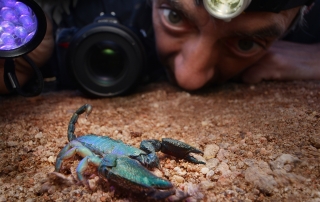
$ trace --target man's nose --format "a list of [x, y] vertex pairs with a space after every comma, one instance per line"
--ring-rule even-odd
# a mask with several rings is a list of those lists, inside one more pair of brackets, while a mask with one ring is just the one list
[[181, 47], [181, 51], [177, 55], [174, 60], [174, 72], [176, 80], [179, 86], [187, 90], [194, 90], [198, 89], [202, 87], [212, 79], [215, 73], [215, 67], [217, 62], [218, 56], [218, 52], [215, 48], [215, 43], [211, 40], [207, 38], [199, 36], [195, 38], [191, 38], [184, 43]]

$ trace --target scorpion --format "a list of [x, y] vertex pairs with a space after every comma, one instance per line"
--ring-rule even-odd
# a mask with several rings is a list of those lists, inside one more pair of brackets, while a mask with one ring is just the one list
[[60, 152], [57, 157], [55, 167], [55, 172], [60, 172], [64, 160], [69, 159], [77, 154], [82, 157], [76, 169], [77, 177], [82, 184], [90, 188], [88, 181], [84, 176], [84, 171], [91, 165], [97, 167], [98, 174], [101, 178], [114, 183], [126, 189], [129, 189], [134, 192], [143, 193], [148, 197], [157, 200], [167, 198], [175, 193], [172, 183], [165, 179], [158, 177], [147, 169], [160, 168], [160, 164], [159, 159], [155, 153], [159, 151], [196, 164], [206, 164], [190, 155], [190, 153], [194, 153], [203, 154], [203, 152], [183, 142], [169, 138], [164, 138], [160, 141], [155, 139], [147, 140], [143, 140], [140, 144], [140, 149], [124, 143], [120, 140], [116, 140], [106, 136], [98, 136], [93, 134], [89, 134], [78, 137], [74, 134], [75, 130], [75, 125], [80, 115], [86, 112], [86, 117], [92, 112], [92, 105], [85, 104], [74, 113], [69, 123], [67, 134], [69, 142]]

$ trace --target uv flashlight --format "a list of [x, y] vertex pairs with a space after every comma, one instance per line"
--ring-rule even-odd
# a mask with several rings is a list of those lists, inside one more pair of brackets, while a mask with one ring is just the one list
[[[21, 95], [29, 97], [38, 95], [41, 93], [43, 86], [43, 79], [41, 73], [30, 58], [26, 54], [35, 49], [41, 42], [45, 36], [47, 24], [46, 21], [46, 17], [40, 6], [32, 0], [0, 0], [0, 58], [5, 59], [4, 74], [4, 81], [9, 91], [15, 91]], [[32, 92], [25, 92], [21, 89], [15, 73], [15, 69], [14, 58], [22, 56], [34, 70], [37, 78], [37, 83]]]

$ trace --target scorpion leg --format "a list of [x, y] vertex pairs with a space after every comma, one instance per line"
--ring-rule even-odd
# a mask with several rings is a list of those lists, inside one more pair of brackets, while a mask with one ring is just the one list
[[[62, 166], [63, 161], [66, 159], [68, 159], [76, 155], [77, 154], [81, 156], [82, 157], [91, 156], [95, 155], [89, 149], [83, 146], [79, 146], [71, 147], [73, 146], [69, 144], [63, 148], [59, 154], [56, 160], [55, 171], [58, 172], [59, 172]], [[68, 148], [73, 147], [70, 149]], [[67, 150], [68, 149], [70, 150]]]
[[83, 146], [80, 142], [76, 141], [72, 141], [64, 147], [59, 153], [57, 157], [58, 159], [61, 155], [62, 156], [69, 150], [73, 147], [79, 146]]
[[102, 160], [102, 159], [97, 156], [93, 155], [89, 155], [91, 156], [86, 156], [86, 157], [82, 159], [77, 167], [76, 171], [78, 179], [82, 182], [82, 184], [90, 188], [88, 181], [84, 178], [83, 174], [86, 169], [87, 169], [89, 165], [93, 165], [97, 167], [99, 166]]
[[190, 162], [197, 164], [205, 164], [205, 162], [200, 161], [190, 155], [190, 153], [194, 153], [203, 154], [203, 152], [185, 143], [174, 139], [168, 138], [163, 138], [162, 141], [161, 151], [166, 154], [168, 154], [174, 156], [178, 158], [184, 159]]

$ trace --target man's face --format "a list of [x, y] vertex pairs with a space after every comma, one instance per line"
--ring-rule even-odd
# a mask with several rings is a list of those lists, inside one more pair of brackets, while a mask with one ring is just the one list
[[228, 22], [216, 19], [209, 15], [202, 5], [196, 5], [194, 0], [153, 0], [153, 21], [156, 37], [157, 47], [160, 59], [168, 69], [169, 77], [181, 87], [187, 90], [195, 90], [212, 83], [219, 83], [224, 82], [236, 76], [260, 59], [266, 52], [272, 43], [282, 35], [287, 29], [299, 10], [298, 8], [292, 9], [278, 13], [256, 12], [250, 12], [242, 14]]

